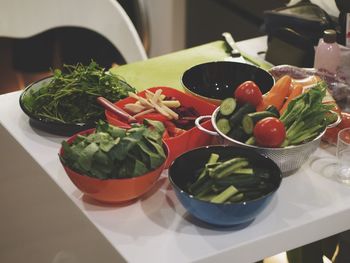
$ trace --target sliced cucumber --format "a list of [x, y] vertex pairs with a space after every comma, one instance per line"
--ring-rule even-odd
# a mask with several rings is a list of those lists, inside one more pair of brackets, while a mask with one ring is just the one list
[[247, 134], [252, 134], [255, 124], [260, 120], [267, 117], [275, 117], [277, 116], [273, 113], [269, 111], [259, 111], [261, 112], [256, 112], [245, 114], [242, 121], [242, 125], [244, 130]]
[[228, 119], [224, 118], [220, 118], [222, 119], [219, 119], [216, 123], [218, 129], [224, 134], [226, 134], [230, 132], [231, 128], [230, 124]]
[[232, 128], [231, 128], [230, 132], [226, 135], [233, 139], [238, 141], [243, 142], [249, 138], [249, 135], [245, 133], [245, 132], [241, 126], [236, 127]]
[[245, 114], [253, 112], [256, 110], [254, 106], [248, 103], [247, 103], [243, 105], [230, 117], [230, 123], [231, 127], [235, 127], [240, 124]]
[[236, 108], [236, 100], [233, 98], [227, 98], [223, 100], [220, 105], [220, 112], [222, 116], [228, 116], [232, 114]]

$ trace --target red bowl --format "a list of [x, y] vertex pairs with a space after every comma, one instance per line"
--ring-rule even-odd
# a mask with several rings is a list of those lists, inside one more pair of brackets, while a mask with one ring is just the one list
[[[213, 136], [202, 132], [197, 127], [193, 127], [182, 134], [178, 136], [164, 139], [165, 144], [167, 144], [169, 151], [169, 155], [165, 167], [168, 168], [175, 158], [187, 151], [202, 146], [213, 144]], [[177, 98], [184, 107], [192, 107], [201, 115], [210, 115], [213, 113], [217, 106], [206, 101], [197, 98], [191, 95], [169, 87], [153, 87], [147, 90], [154, 92], [159, 89], [162, 89], [164, 95]], [[124, 122], [119, 116], [109, 111], [105, 111], [106, 118], [109, 123], [116, 126], [126, 128], [130, 126]], [[125, 104], [134, 103], [136, 99], [129, 97], [114, 103], [119, 107], [123, 109]], [[205, 128], [213, 130], [213, 128], [210, 121], [207, 121], [202, 124]], [[146, 92], [142, 91], [137, 95], [144, 97]]]
[[[150, 190], [160, 176], [165, 166], [166, 160], [158, 168], [143, 175], [131, 178], [113, 179], [107, 179], [103, 180], [78, 173], [66, 166], [61, 162], [68, 176], [76, 187], [85, 194], [90, 197], [101, 202], [108, 203], [119, 203], [133, 200], [140, 197]], [[67, 140], [68, 144], [74, 141], [78, 134], [91, 134], [96, 129], [90, 129], [74, 135]], [[168, 150], [166, 144], [164, 144], [165, 153], [168, 154]], [[65, 155], [61, 146], [60, 155]]]

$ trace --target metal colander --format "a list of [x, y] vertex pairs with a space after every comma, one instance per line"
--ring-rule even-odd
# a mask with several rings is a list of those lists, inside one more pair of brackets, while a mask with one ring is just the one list
[[[235, 145], [239, 147], [250, 148], [270, 158], [278, 165], [282, 172], [284, 176], [285, 176], [300, 168], [308, 159], [313, 152], [315, 152], [319, 145], [322, 137], [325, 132], [325, 130], [317, 137], [313, 140], [309, 142], [302, 144], [294, 146], [290, 146], [282, 148], [268, 148], [249, 145], [233, 139], [222, 133], [217, 127], [215, 120], [219, 110], [219, 106], [211, 116], [201, 116], [196, 120], [196, 124], [199, 129], [213, 135], [220, 135], [223, 144], [231, 145]], [[200, 120], [204, 119], [209, 117], [216, 132], [209, 131], [203, 127], [199, 124]]]

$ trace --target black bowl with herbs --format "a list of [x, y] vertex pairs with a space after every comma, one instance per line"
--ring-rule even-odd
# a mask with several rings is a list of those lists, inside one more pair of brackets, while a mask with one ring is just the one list
[[136, 91], [129, 84], [102, 68], [96, 62], [92, 62], [86, 66], [81, 64], [64, 66], [64, 71], [58, 70], [54, 70], [53, 75], [40, 80], [29, 85], [22, 93], [19, 100], [21, 109], [30, 117], [29, 121], [32, 126], [41, 130], [58, 135], [66, 136], [70, 136], [76, 133], [96, 126], [96, 121], [100, 119], [105, 119], [104, 108], [98, 104], [97, 97], [102, 96], [114, 102], [127, 97], [129, 91]]

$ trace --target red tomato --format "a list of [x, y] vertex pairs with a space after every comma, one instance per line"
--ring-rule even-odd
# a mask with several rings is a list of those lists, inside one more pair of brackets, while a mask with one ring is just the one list
[[262, 94], [260, 89], [256, 84], [255, 82], [251, 81], [245, 81], [237, 87], [234, 93], [234, 96], [237, 101], [241, 104], [248, 103], [253, 104], [251, 105], [256, 106], [261, 102], [262, 98]]
[[256, 141], [259, 146], [266, 147], [273, 147], [271, 148], [279, 147], [283, 142], [284, 141], [286, 136], [286, 132], [284, 124], [278, 119], [274, 117], [267, 117], [257, 122], [254, 128], [253, 133]]

